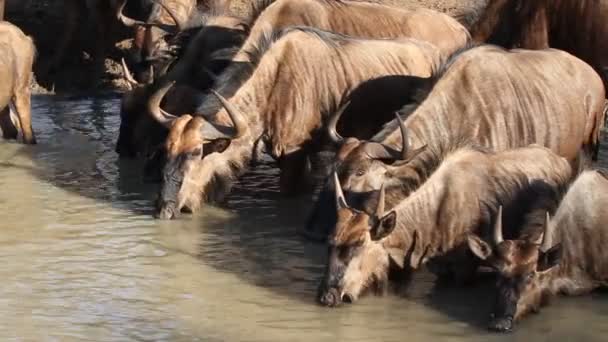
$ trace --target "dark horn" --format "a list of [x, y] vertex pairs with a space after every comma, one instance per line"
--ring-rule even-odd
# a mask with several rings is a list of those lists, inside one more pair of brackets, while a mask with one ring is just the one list
[[183, 22], [175, 12], [161, 1], [155, 0], [151, 0], [155, 3], [156, 3], [162, 7], [169, 15], [175, 23], [179, 32], [182, 32], [187, 29], [187, 23]]
[[203, 67], [203, 71], [215, 82], [219, 77], [218, 75], [214, 73], [209, 69], [207, 67]]
[[137, 25], [141, 25], [143, 26], [147, 24], [144, 22], [133, 19], [126, 16], [123, 13], [124, 8], [127, 2], [127, 0], [123, 0], [120, 5], [118, 9], [117, 15], [117, 19], [123, 23], [123, 25], [127, 26], [128, 27], [132, 27]]
[[350, 101], [345, 102], [334, 114], [330, 119], [328, 123], [327, 130], [328, 135], [332, 142], [336, 144], [340, 144], [345, 140], [337, 131], [337, 124], [340, 118], [346, 109], [350, 105]]
[[221, 95], [214, 90], [211, 90], [211, 92], [221, 103], [226, 110], [232, 121], [235, 129], [235, 133], [233, 139], [238, 138], [242, 136], [246, 133], [248, 129], [248, 125], [244, 115], [238, 110], [227, 100]]
[[502, 225], [502, 215], [503, 209], [502, 205], [500, 205], [498, 211], [497, 216], [495, 221], [493, 234], [494, 244], [497, 246], [505, 240], [503, 240]]

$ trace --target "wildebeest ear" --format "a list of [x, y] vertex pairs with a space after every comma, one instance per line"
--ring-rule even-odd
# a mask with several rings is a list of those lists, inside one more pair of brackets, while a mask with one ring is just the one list
[[540, 252], [537, 265], [537, 272], [543, 272], [559, 264], [561, 260], [562, 256], [562, 246], [560, 242], [545, 252]]
[[370, 233], [372, 240], [376, 241], [382, 239], [390, 234], [394, 229], [396, 225], [396, 211], [392, 211], [382, 217], [371, 229]]
[[492, 247], [487, 243], [477, 236], [475, 235], [469, 235], [467, 239], [468, 246], [472, 253], [481, 259], [484, 260], [488, 259], [492, 254]]
[[229, 146], [231, 143], [231, 139], [225, 138], [218, 138], [207, 143], [203, 144], [203, 152], [202, 157], [204, 157], [210, 154], [215, 152], [220, 153], [224, 152]]

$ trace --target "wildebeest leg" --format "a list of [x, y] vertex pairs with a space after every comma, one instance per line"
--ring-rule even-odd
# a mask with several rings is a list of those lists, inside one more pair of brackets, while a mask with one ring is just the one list
[[337, 221], [336, 210], [336, 206], [334, 198], [334, 192], [332, 182], [330, 181], [331, 177], [327, 177], [324, 185], [320, 192], [316, 201], [313, 206], [312, 211], [307, 220], [305, 228], [302, 234], [307, 238], [318, 241], [325, 241], [334, 228]]
[[18, 129], [14, 124], [11, 119], [10, 109], [8, 105], [7, 107], [0, 111], [0, 129], [2, 133], [4, 139], [17, 139], [18, 135]]
[[281, 170], [280, 179], [280, 186], [281, 192], [287, 195], [296, 195], [306, 191], [310, 191], [312, 187], [311, 177], [311, 167], [309, 154], [307, 149], [302, 149], [283, 156], [279, 161], [279, 166]]
[[94, 26], [95, 26], [96, 38], [93, 42], [93, 47], [92, 49], [93, 53], [94, 79], [98, 80], [102, 77], [106, 53], [114, 26], [117, 22], [113, 15], [114, 13], [111, 2], [106, 1], [96, 1], [94, 10], [93, 8], [90, 13], [93, 19], [92, 21]]
[[[29, 85], [28, 81], [26, 86], [19, 90], [15, 96], [14, 101], [16, 113], [18, 117], [21, 128], [21, 132], [23, 136], [24, 142], [27, 144], [36, 144], [35, 136], [32, 128], [31, 117], [31, 97]], [[29, 80], [29, 77], [26, 78]]]

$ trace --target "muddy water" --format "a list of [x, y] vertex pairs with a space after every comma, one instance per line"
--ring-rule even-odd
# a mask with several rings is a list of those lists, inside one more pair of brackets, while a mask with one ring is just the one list
[[326, 252], [325, 247], [301, 239], [295, 233], [307, 213], [309, 200], [286, 200], [277, 194], [276, 170], [267, 165], [248, 175], [230, 198], [226, 208], [209, 208], [195, 217], [169, 222], [154, 221], [150, 216], [155, 189], [142, 185], [137, 164], [118, 161], [113, 148], [119, 122], [117, 114], [119, 100], [114, 98], [66, 98], [36, 97], [33, 101], [34, 126], [40, 143], [33, 148], [0, 141], [0, 338], [28, 341], [54, 340], [239, 341], [416, 341], [457, 340], [478, 341], [604, 340], [608, 329], [608, 295], [599, 293], [578, 298], [561, 299], [523, 323], [510, 335], [492, 335], [484, 330], [491, 294], [486, 283], [463, 289], [437, 288], [428, 274], [420, 274], [413, 288], [404, 294], [364, 299], [357, 304], [337, 309], [326, 309], [316, 305], [314, 299]]

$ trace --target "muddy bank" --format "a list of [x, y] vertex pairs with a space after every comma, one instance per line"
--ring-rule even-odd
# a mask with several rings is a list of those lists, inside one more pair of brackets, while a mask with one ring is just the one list
[[[93, 93], [119, 91], [127, 90], [127, 84], [123, 78], [120, 59], [126, 55], [132, 44], [132, 29], [120, 27], [114, 32], [112, 42], [103, 63], [96, 63], [91, 59], [92, 51], [97, 43], [94, 27], [87, 25], [91, 21], [85, 17], [79, 19], [78, 36], [66, 51], [65, 59], [60, 68], [51, 73], [45, 73], [51, 57], [56, 49], [56, 45], [64, 29], [64, 18], [65, 12], [64, 1], [36, 0], [7, 0], [5, 19], [17, 25], [25, 32], [34, 38], [38, 52], [34, 69], [36, 82], [32, 85], [34, 93], [42, 94], [49, 93]], [[488, 0], [380, 0], [379, 2], [401, 7], [412, 8], [420, 6], [434, 9], [458, 17], [464, 17], [473, 10], [482, 6]], [[250, 0], [233, 0], [232, 9], [234, 13], [242, 15], [246, 13]]]

